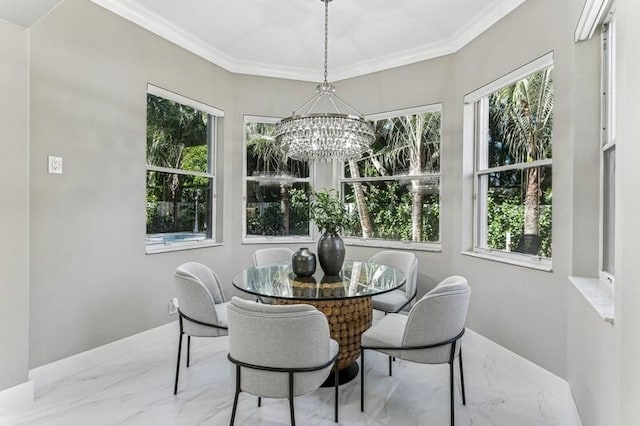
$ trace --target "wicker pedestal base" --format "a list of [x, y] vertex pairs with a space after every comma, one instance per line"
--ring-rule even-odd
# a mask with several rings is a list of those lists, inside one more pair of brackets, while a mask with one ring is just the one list
[[274, 299], [274, 303], [279, 304], [299, 304], [301, 303], [313, 305], [327, 316], [329, 324], [331, 337], [339, 343], [339, 360], [338, 365], [339, 369], [343, 369], [353, 364], [359, 358], [361, 351], [361, 334], [371, 326], [372, 320], [372, 308], [371, 297], [360, 297], [362, 298], [330, 300], [320, 300], [316, 301], [312, 300]]

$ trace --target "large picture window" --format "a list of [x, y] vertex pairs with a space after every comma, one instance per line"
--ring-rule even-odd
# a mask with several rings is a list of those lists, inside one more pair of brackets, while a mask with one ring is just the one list
[[549, 54], [485, 87], [464, 98], [466, 102], [473, 105], [475, 128], [474, 208], [475, 214], [474, 251], [509, 257], [520, 261], [549, 263], [552, 256], [552, 140], [553, 118], [553, 76], [552, 55]]
[[309, 163], [289, 159], [274, 138], [277, 119], [273, 118], [245, 116], [244, 125], [245, 130], [244, 205], [244, 242], [281, 242], [285, 240], [299, 241], [300, 239], [311, 240], [308, 212], [293, 208], [291, 200], [297, 192], [303, 192], [308, 196], [312, 186], [312, 171]]
[[215, 186], [215, 139], [217, 120], [224, 115], [222, 111], [149, 84], [147, 98], [147, 132], [146, 155], [147, 160], [146, 197], [146, 241], [147, 251], [161, 250], [197, 245], [207, 241], [215, 242], [215, 214], [214, 210]]
[[345, 234], [351, 244], [392, 246], [405, 246], [410, 241], [414, 247], [438, 249], [440, 240], [440, 157], [441, 135], [441, 104], [388, 113], [367, 117], [374, 122], [376, 135], [371, 151], [359, 160], [344, 163], [340, 181], [343, 198], [352, 216], [353, 225]]

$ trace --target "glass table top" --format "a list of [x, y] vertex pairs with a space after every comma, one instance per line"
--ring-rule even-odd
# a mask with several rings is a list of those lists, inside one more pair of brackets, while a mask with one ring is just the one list
[[315, 275], [308, 277], [298, 277], [292, 272], [291, 263], [286, 263], [257, 267], [251, 267], [235, 275], [232, 279], [232, 284], [237, 288], [245, 292], [260, 296], [304, 300], [327, 300], [366, 297], [391, 291], [402, 286], [405, 281], [405, 276], [400, 270], [384, 265], [373, 263], [346, 260], [340, 274], [335, 276], [325, 276], [318, 264]]

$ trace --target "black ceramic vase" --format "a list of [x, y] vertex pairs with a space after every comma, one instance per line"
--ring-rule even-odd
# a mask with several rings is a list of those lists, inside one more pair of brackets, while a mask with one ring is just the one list
[[292, 255], [292, 270], [295, 275], [304, 277], [313, 275], [316, 269], [316, 256], [306, 248], [301, 248]]
[[343, 264], [345, 256], [345, 248], [344, 243], [340, 236], [336, 233], [331, 233], [325, 232], [320, 238], [317, 247], [318, 259], [322, 269], [326, 275], [335, 275], [339, 274]]

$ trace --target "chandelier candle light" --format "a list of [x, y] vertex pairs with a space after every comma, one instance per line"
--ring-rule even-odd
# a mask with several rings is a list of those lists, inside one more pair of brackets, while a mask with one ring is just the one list
[[[302, 161], [327, 161], [336, 160], [345, 161], [359, 159], [369, 148], [374, 139], [374, 129], [372, 123], [364, 119], [363, 115], [341, 98], [335, 92], [335, 86], [327, 82], [328, 54], [328, 3], [333, 0], [321, 0], [325, 3], [324, 60], [324, 82], [317, 86], [318, 93], [306, 102], [289, 117], [282, 120], [276, 126], [276, 139], [290, 158]], [[322, 104], [333, 108], [335, 112], [313, 112], [314, 108]], [[339, 105], [345, 108], [352, 113], [342, 112]]]

